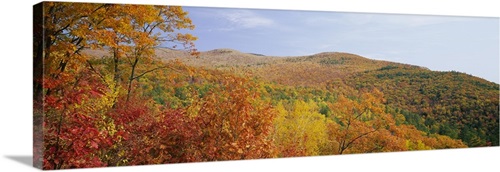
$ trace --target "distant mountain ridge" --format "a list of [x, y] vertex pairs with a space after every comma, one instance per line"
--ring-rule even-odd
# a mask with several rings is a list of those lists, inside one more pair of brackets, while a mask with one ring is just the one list
[[[245, 53], [232, 49], [217, 49], [201, 52], [199, 57], [194, 57], [183, 51], [166, 48], [155, 48], [156, 58], [166, 61], [177, 59], [188, 65], [210, 69], [225, 70], [279, 85], [295, 87], [308, 87], [319, 90], [330, 89], [343, 89], [348, 91], [379, 89], [385, 96], [388, 110], [403, 114], [406, 122], [427, 133], [446, 135], [456, 139], [461, 139], [470, 146], [499, 145], [498, 133], [499, 113], [499, 85], [481, 78], [458, 72], [450, 72], [432, 71], [427, 68], [413, 65], [386, 61], [369, 59], [355, 54], [340, 52], [324, 52], [306, 56], [291, 56], [287, 57], [269, 56], [252, 53]], [[111, 55], [104, 50], [85, 50], [84, 53], [99, 58]]]
[[[224, 69], [237, 68], [246, 72], [251, 72], [262, 78], [262, 79], [283, 84], [290, 85], [306, 86], [323, 85], [332, 80], [344, 78], [353, 74], [359, 72], [395, 67], [412, 68], [423, 70], [432, 71], [426, 67], [387, 61], [370, 59], [365, 57], [354, 54], [342, 52], [323, 52], [311, 55], [303, 56], [268, 56], [256, 53], [245, 53], [237, 50], [226, 48], [215, 49], [201, 52], [198, 58], [192, 56], [187, 52], [170, 48], [160, 47], [155, 49], [156, 58], [168, 61], [177, 59], [189, 65], [210, 68]], [[94, 57], [103, 57], [110, 56], [110, 53], [105, 50], [92, 50], [88, 49], [83, 52]], [[300, 83], [293, 83], [289, 80], [296, 80]], [[317, 75], [311, 79], [310, 75]]]

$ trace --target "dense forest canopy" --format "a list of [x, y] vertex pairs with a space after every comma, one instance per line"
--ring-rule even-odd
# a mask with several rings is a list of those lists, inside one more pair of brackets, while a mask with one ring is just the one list
[[[324, 53], [300, 57], [271, 57], [253, 53], [242, 53], [236, 50], [222, 49], [198, 53], [194, 46], [195, 36], [179, 31], [195, 29], [187, 13], [181, 7], [45, 2], [35, 7], [34, 44], [34, 164], [45, 169], [55, 169], [230, 160], [401, 151], [488, 146], [498, 146], [499, 114], [499, 85], [476, 77], [457, 72], [437, 72], [416, 66], [373, 60], [349, 53]], [[169, 42], [171, 48], [157, 48]]]

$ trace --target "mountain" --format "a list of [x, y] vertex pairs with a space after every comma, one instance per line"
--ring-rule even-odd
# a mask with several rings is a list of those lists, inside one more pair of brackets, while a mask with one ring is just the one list
[[386, 97], [388, 106], [400, 109], [407, 119], [413, 118], [411, 123], [426, 132], [447, 135], [453, 138], [462, 140], [470, 146], [491, 145], [498, 145], [499, 127], [499, 85], [477, 77], [458, 72], [439, 72], [408, 67], [387, 66], [383, 68], [359, 73], [345, 80], [349, 85], [357, 89], [369, 89], [376, 88], [382, 91]]
[[[245, 53], [231, 49], [217, 49], [201, 52], [198, 58], [191, 56], [187, 52], [166, 48], [156, 48], [155, 53], [156, 57], [162, 60], [172, 60], [177, 59], [188, 65], [202, 67], [217, 69], [227, 69], [236, 68], [241, 71], [250, 72], [267, 81], [279, 83], [280, 84], [298, 86], [323, 86], [330, 81], [347, 77], [355, 73], [364, 71], [377, 69], [391, 64], [398, 66], [409, 66], [403, 64], [369, 59], [353, 54], [338, 52], [328, 52], [307, 56], [294, 56], [288, 57], [266, 56], [254, 53]], [[86, 50], [83, 52], [95, 57], [101, 57], [110, 56], [110, 54], [104, 50]]]
[[[458, 72], [444, 72], [432, 71], [423, 67], [386, 61], [374, 60], [353, 54], [341, 52], [327, 52], [306, 56], [278, 57], [252, 53], [246, 53], [231, 49], [217, 49], [203, 52], [196, 58], [183, 51], [164, 48], [156, 48], [155, 53], [157, 58], [164, 61], [168, 61], [177, 59], [189, 66], [200, 67], [213, 70], [227, 71], [254, 78], [284, 89], [270, 89], [266, 86], [269, 95], [277, 99], [294, 97], [297, 88], [307, 88], [307, 94], [315, 94], [328, 90], [337, 94], [356, 95], [353, 93], [376, 89], [383, 93], [387, 112], [403, 115], [405, 124], [412, 125], [429, 135], [434, 134], [446, 135], [454, 139], [460, 139], [470, 147], [494, 145], [499, 146], [499, 85], [477, 77]], [[95, 57], [110, 56], [105, 50], [86, 50], [85, 53]], [[313, 95], [322, 100], [337, 100], [322, 93], [322, 95]], [[323, 106], [324, 112], [332, 109]], [[291, 87], [291, 91], [284, 88]]]
[[[248, 53], [243, 53], [236, 50], [230, 49], [216, 49], [199, 53], [201, 54], [197, 57], [192, 56], [187, 52], [179, 50], [168, 48], [155, 48], [155, 54], [156, 58], [167, 61], [176, 59], [181, 61], [189, 65], [195, 66], [199, 66], [211, 68], [237, 67], [241, 66], [256, 65], [270, 62], [275, 59], [273, 57], [265, 56], [260, 54]], [[83, 52], [86, 54], [95, 57], [104, 57], [112, 55], [105, 50], [92, 50], [88, 49]]]

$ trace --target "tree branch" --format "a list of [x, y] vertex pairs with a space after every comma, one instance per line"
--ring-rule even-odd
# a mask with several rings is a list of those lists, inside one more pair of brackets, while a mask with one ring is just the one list
[[87, 64], [89, 65], [90, 69], [96, 73], [106, 85], [109, 85], [106, 81], [104, 77], [96, 70], [90, 62], [89, 60], [86, 60]]
[[183, 73], [182, 72], [169, 66], [162, 66], [155, 68], [144, 72], [141, 74], [134, 77], [133, 76], [131, 80], [135, 80], [135, 79], [139, 78], [148, 73], [153, 72], [159, 69], [168, 68], [169, 68], [179, 73]]
[[346, 144], [345, 148], [347, 148], [353, 143], [357, 140], [361, 138], [362, 137], [375, 132], [378, 131], [378, 127], [377, 129], [370, 131], [366, 133], [360, 135], [350, 141]]

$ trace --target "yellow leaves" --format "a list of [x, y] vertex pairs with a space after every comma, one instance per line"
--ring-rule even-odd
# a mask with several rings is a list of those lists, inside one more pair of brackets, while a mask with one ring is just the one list
[[159, 10], [154, 6], [138, 5], [127, 5], [127, 10], [129, 15], [132, 16], [138, 24], [140, 26], [145, 25], [143, 24], [148, 24], [159, 21], [161, 19], [157, 18], [158, 16]]
[[[278, 114], [274, 121], [276, 123], [281, 123], [285, 121], [286, 117], [288, 114], [288, 113], [283, 104], [281, 100], [275, 108], [275, 110], [276, 110]], [[281, 125], [275, 125], [275, 127], [281, 127]]]
[[231, 130], [229, 121], [225, 120], [222, 122], [222, 131], [230, 135], [231, 135]]
[[275, 144], [279, 146], [279, 152], [284, 152], [287, 150], [296, 149], [286, 154], [281, 155], [283, 156], [301, 156], [302, 151], [308, 155], [320, 155], [320, 149], [324, 146], [327, 141], [327, 135], [326, 118], [317, 112], [319, 107], [313, 102], [307, 102], [296, 100], [290, 110], [285, 109], [282, 102], [279, 102], [276, 108], [278, 115], [274, 121], [274, 135]]
[[407, 149], [410, 150], [431, 150], [432, 148], [424, 144], [421, 140], [417, 140], [416, 142], [410, 140], [406, 140], [405, 142], [406, 146]]
[[[107, 5], [92, 3], [80, 3], [52, 2], [44, 4], [45, 20], [44, 26], [47, 34], [45, 36], [52, 40], [49, 44], [48, 48], [49, 52], [60, 53], [66, 55], [66, 59], [75, 67], [79, 67], [70, 62], [74, 59], [82, 61], [84, 56], [74, 56], [81, 47], [90, 47], [94, 48], [107, 47], [118, 49], [125, 54], [129, 53], [134, 49], [130, 47], [140, 47], [134, 50], [144, 51], [144, 54], [148, 56], [152, 54], [151, 49], [162, 42], [158, 38], [158, 29], [162, 30], [164, 35], [174, 32], [179, 29], [194, 27], [184, 11], [179, 7], [115, 4], [107, 4]], [[194, 49], [194, 45], [192, 42], [197, 38], [189, 34], [177, 34], [171, 42], [180, 41], [186, 49]], [[56, 59], [53, 64], [48, 63], [48, 66], [60, 67]], [[48, 62], [52, 59], [44, 59]]]

